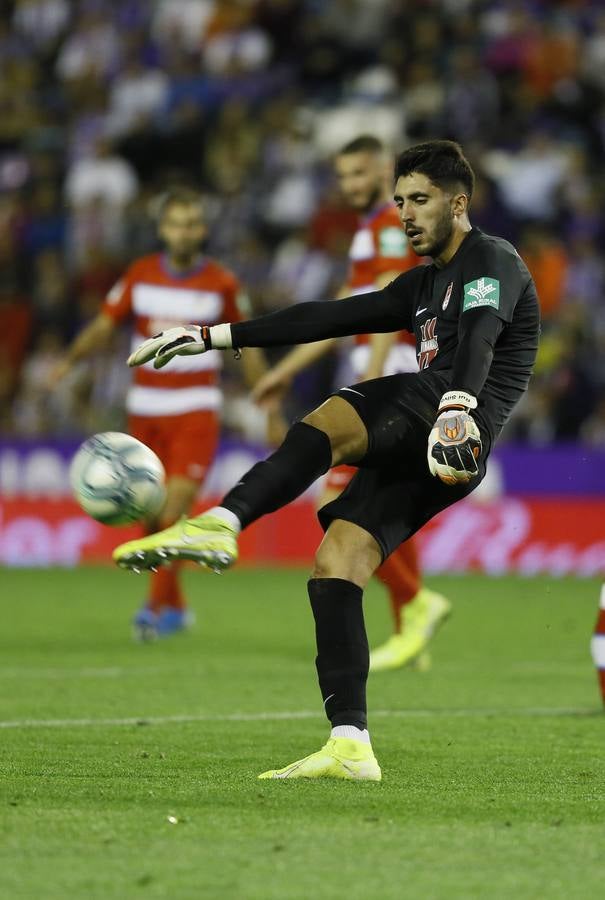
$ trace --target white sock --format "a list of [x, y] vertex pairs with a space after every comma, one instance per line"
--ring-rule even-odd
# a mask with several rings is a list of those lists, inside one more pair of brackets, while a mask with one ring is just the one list
[[241, 523], [238, 517], [231, 511], [223, 507], [217, 506], [206, 511], [206, 514], [212, 515], [220, 519], [233, 528], [238, 534], [241, 530]]
[[356, 740], [366, 744], [370, 744], [370, 737], [367, 729], [362, 730], [352, 725], [341, 725], [332, 728], [330, 738], [346, 738]]

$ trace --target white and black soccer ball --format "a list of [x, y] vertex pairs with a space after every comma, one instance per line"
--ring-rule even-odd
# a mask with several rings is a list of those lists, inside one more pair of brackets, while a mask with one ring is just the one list
[[122, 525], [154, 517], [160, 510], [165, 498], [165, 470], [158, 456], [142, 442], [129, 435], [119, 432], [106, 432], [93, 435], [82, 444], [73, 458], [70, 469], [70, 480], [75, 498], [83, 510], [94, 519], [108, 525]]

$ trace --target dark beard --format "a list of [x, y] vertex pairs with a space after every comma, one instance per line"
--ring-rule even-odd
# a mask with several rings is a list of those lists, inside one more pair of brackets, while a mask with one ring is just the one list
[[444, 212], [442, 217], [437, 224], [435, 238], [431, 247], [427, 250], [425, 255], [429, 256], [434, 259], [442, 253], [451, 238], [453, 230], [453, 221], [449, 207]]

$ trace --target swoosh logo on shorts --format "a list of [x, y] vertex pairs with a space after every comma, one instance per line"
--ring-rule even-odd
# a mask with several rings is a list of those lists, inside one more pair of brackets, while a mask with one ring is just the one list
[[415, 314], [417, 316], [424, 312], [428, 309], [428, 307], [424, 307], [424, 308], [417, 310]]

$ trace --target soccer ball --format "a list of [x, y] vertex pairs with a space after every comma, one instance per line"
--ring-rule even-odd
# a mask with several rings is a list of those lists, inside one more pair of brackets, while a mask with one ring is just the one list
[[165, 473], [163, 465], [155, 453], [139, 440], [121, 432], [107, 432], [94, 435], [82, 444], [73, 458], [70, 469], [70, 480], [75, 498], [83, 510], [96, 520], [108, 525], [122, 525], [153, 517], [159, 512], [165, 497]]

